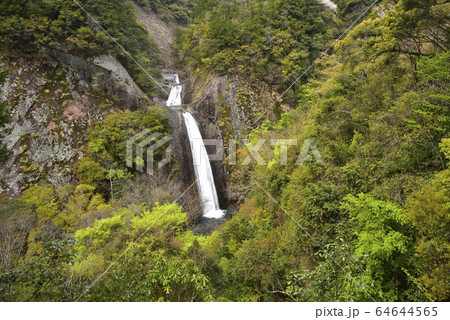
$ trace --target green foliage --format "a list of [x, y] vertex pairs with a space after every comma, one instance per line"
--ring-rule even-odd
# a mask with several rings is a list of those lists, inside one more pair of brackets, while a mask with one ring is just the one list
[[[98, 18], [101, 25], [120, 45], [126, 49], [133, 58], [137, 60], [142, 67], [150, 71], [153, 76], [158, 76], [160, 71], [156, 68], [162, 65], [161, 54], [158, 50], [154, 41], [150, 39], [144, 26], [137, 20], [131, 4], [120, 0], [103, 0], [99, 1], [88, 0], [84, 0], [80, 2], [86, 10], [90, 14]], [[149, 81], [148, 77], [142, 69], [125, 53], [114, 43], [108, 39], [109, 46], [116, 55], [139, 86], [145, 91], [152, 95], [156, 85], [153, 81]]]
[[124, 163], [126, 156], [126, 140], [143, 130], [147, 128], [151, 132], [168, 133], [168, 118], [164, 112], [160, 109], [150, 109], [145, 116], [142, 111], [114, 113], [107, 116], [103, 124], [93, 127], [89, 133], [88, 149], [86, 155], [105, 166], [109, 163]]
[[[88, 139], [88, 145], [85, 157], [78, 162], [75, 168], [78, 177], [82, 183], [94, 186], [106, 196], [114, 197], [119, 195], [122, 190], [120, 186], [131, 177], [131, 173], [125, 168], [126, 154], [126, 141], [145, 129], [149, 131], [149, 135], [156, 132], [164, 134], [168, 134], [168, 118], [166, 113], [160, 108], [153, 108], [148, 110], [145, 115], [142, 111], [126, 111], [107, 115], [104, 123], [94, 126], [89, 130]], [[163, 152], [159, 149], [155, 156], [159, 158]]]
[[190, 18], [192, 9], [192, 1], [186, 0], [132, 0], [142, 7], [147, 8], [158, 14], [158, 16], [167, 21], [172, 21], [176, 22], [180, 24], [186, 24], [190, 22]]
[[[87, 284], [81, 279], [74, 279], [68, 271], [73, 257], [73, 240], [66, 239], [52, 241], [46, 244], [42, 252], [37, 259], [27, 263], [25, 267], [21, 269], [13, 269], [8, 272], [0, 275], [2, 288], [10, 286], [10, 298], [14, 297], [14, 300], [27, 301], [71, 301], [75, 300], [77, 296], [81, 294], [83, 287]], [[2, 294], [2, 300], [5, 298], [4, 291], [0, 290]]]
[[365, 272], [362, 278], [363, 284], [375, 300], [392, 301], [399, 299], [402, 294], [402, 288], [406, 287], [407, 283], [407, 276], [402, 269], [408, 267], [408, 257], [410, 257], [411, 239], [408, 235], [409, 232], [406, 218], [401, 209], [391, 203], [376, 200], [371, 197], [360, 193], [357, 197], [350, 195], [344, 198], [342, 209], [349, 213], [350, 218], [356, 222], [357, 226], [355, 232], [357, 236], [354, 252], [356, 258], [362, 259], [365, 266]]
[[339, 17], [344, 21], [348, 23], [351, 23], [357, 19], [363, 13], [365, 9], [371, 5], [374, 1], [366, 0], [338, 0], [334, 1], [338, 8], [337, 12]]
[[168, 204], [164, 205], [160, 205], [156, 203], [152, 210], [145, 210], [141, 216], [131, 219], [131, 226], [135, 234], [140, 234], [146, 230], [150, 230], [152, 228], [174, 232], [175, 234], [179, 234], [182, 230], [183, 232], [187, 226], [187, 222], [188, 218], [186, 213], [182, 212], [182, 208], [175, 203]]
[[20, 200], [32, 205], [38, 217], [41, 221], [45, 221], [54, 218], [58, 210], [57, 205], [57, 201], [56, 196], [52, 187], [48, 186], [43, 187], [34, 185], [27, 189], [23, 194], [20, 199]]
[[[168, 118], [160, 112], [126, 112], [107, 116], [104, 124], [91, 128], [85, 157], [76, 168], [82, 184], [54, 189], [43, 186], [31, 186], [19, 200], [1, 203], [0, 254], [6, 252], [9, 257], [0, 266], [0, 299], [5, 300], [75, 300], [83, 291], [82, 301], [276, 301], [449, 301], [449, 189], [449, 152], [448, 40], [444, 29], [449, 16], [441, 1], [402, 0], [389, 10], [383, 4], [334, 47], [334, 53], [324, 56], [317, 64], [309, 83], [293, 90], [300, 100], [296, 110], [283, 115], [278, 123], [267, 122], [248, 137], [254, 144], [259, 139], [313, 139], [325, 162], [325, 166], [312, 162], [295, 165], [302, 145], [292, 146], [285, 166], [281, 165], [280, 144], [273, 150], [266, 145], [260, 151], [269, 166], [236, 166], [229, 175], [230, 194], [238, 194], [238, 208], [231, 218], [210, 235], [196, 235], [188, 229], [188, 215], [182, 207], [164, 195], [165, 203], [124, 201], [122, 184], [134, 173], [124, 168], [126, 140], [142, 130], [167, 133]], [[198, 0], [193, 11], [195, 21], [177, 41], [178, 49], [188, 64], [206, 64], [221, 72], [256, 75], [270, 84], [282, 84], [281, 76], [289, 79], [301, 72], [331, 38], [335, 30], [327, 33], [326, 28], [340, 23], [314, 1], [230, 2]], [[345, 21], [359, 14], [367, 1], [339, 1], [339, 17]], [[242, 161], [249, 153], [243, 145], [237, 151], [237, 158]], [[6, 10], [12, 17], [21, 10], [10, 5]], [[138, 192], [153, 193], [137, 181]], [[12, 238], [17, 239], [13, 246], [7, 246]]]
[[176, 48], [184, 63], [192, 65], [205, 64], [220, 73], [239, 74], [250, 79], [258, 78], [276, 86], [280, 86], [291, 83], [317, 55], [324, 47], [336, 27], [336, 23], [330, 11], [316, 1], [312, 0], [293, 1], [289, 0], [279, 0], [267, 2], [252, 1], [248, 2], [233, 1], [229, 2], [199, 1], [194, 10], [195, 21], [180, 34], [176, 41]]
[[105, 179], [105, 175], [106, 171], [100, 164], [88, 158], [84, 158], [77, 163], [75, 170], [81, 182], [90, 185], [97, 186], [101, 181]]
[[143, 302], [154, 301], [171, 301], [175, 302], [186, 301], [206, 301], [210, 300], [210, 290], [207, 278], [201, 273], [200, 268], [191, 262], [174, 257], [170, 258], [160, 253], [148, 253], [148, 255], [135, 255], [129, 254], [120, 261], [119, 264], [106, 281], [102, 281], [99, 285], [95, 287], [90, 295], [94, 301], [139, 301]]
[[[118, 247], [122, 250], [126, 249], [126, 254], [109, 277], [101, 282], [89, 295], [91, 299], [101, 301], [201, 301], [210, 299], [208, 280], [201, 272], [200, 268], [189, 259], [184, 259], [171, 255], [177, 253], [181, 256], [181, 248], [177, 243], [178, 236], [183, 237], [187, 223], [187, 216], [176, 203], [162, 205], [156, 204], [153, 208], [146, 210], [139, 216], [131, 216], [131, 211], [126, 209], [108, 218], [97, 220], [92, 227], [78, 230], [75, 235], [78, 257], [74, 268], [83, 274], [89, 275], [91, 269], [84, 264], [84, 260], [90, 264], [103, 259], [103, 265], [107, 266], [107, 260], [114, 260], [118, 252]], [[93, 260], [91, 258], [94, 253], [98, 257]]]
[[[41, 0], [25, 0], [15, 1], [1, 0], [0, 5], [0, 43], [15, 55], [19, 51], [27, 52], [50, 48], [83, 56], [97, 55], [107, 53], [115, 54], [142, 89], [150, 94], [155, 85], [152, 81], [148, 81], [144, 71], [108, 37], [106, 33], [97, 27], [91, 19], [71, 0], [57, 0], [53, 1]], [[119, 0], [79, 0], [80, 3], [90, 15], [94, 17], [107, 32], [119, 43], [145, 68], [149, 70], [155, 76], [159, 75], [156, 67], [162, 63], [156, 44], [147, 35], [147, 31], [137, 20], [132, 7], [129, 3]]]
[[428, 290], [433, 300], [440, 301], [448, 301], [450, 294], [450, 289], [448, 285], [450, 277], [450, 236], [449, 232], [450, 218], [450, 170], [446, 169], [435, 176], [429, 183], [413, 194], [408, 198], [406, 214], [417, 229], [419, 234], [416, 250], [416, 255], [420, 262], [419, 266], [421, 273], [419, 280]]
[[[448, 299], [448, 263], [447, 222], [448, 214], [444, 171], [449, 165], [444, 155], [448, 153], [449, 112], [448, 91], [448, 45], [445, 34], [435, 21], [446, 21], [445, 7], [437, 7], [433, 1], [420, 1], [420, 6], [401, 1], [395, 8], [382, 15], [374, 15], [362, 22], [335, 46], [335, 53], [324, 57], [317, 63], [314, 78], [303, 90], [298, 109], [290, 114], [291, 120], [275, 126], [268, 124], [253, 132], [251, 138], [254, 143], [259, 139], [287, 138], [301, 140], [313, 138], [327, 166], [310, 163], [295, 167], [296, 158], [288, 156], [288, 166], [279, 166], [276, 149], [261, 148], [261, 154], [274, 153], [274, 157], [267, 167], [253, 166], [245, 172], [239, 167], [233, 169], [230, 179], [234, 184], [247, 185], [247, 201], [221, 231], [221, 235], [243, 234], [248, 236], [229, 239], [224, 237], [221, 247], [220, 265], [229, 279], [242, 275], [238, 282], [229, 281], [225, 295], [234, 300], [269, 300], [284, 299], [316, 301], [344, 300], [379, 301]], [[271, 247], [283, 248], [284, 242], [272, 237], [280, 229], [289, 237], [291, 248], [282, 252], [274, 266]], [[252, 224], [241, 215], [252, 216], [264, 211], [270, 222]], [[272, 203], [265, 192], [251, 181], [252, 176], [284, 209]], [[425, 39], [421, 30], [435, 30], [431, 39]], [[255, 241], [254, 252], [238, 253]], [[244, 147], [236, 151], [239, 159], [249, 154]], [[439, 171], [439, 183], [426, 181]], [[258, 250], [263, 250], [269, 261], [260, 258]], [[289, 38], [281, 33], [280, 38], [289, 46]], [[285, 259], [296, 262], [283, 269]], [[431, 225], [419, 226], [422, 219]], [[301, 151], [298, 146], [293, 148], [297, 154]], [[265, 248], [273, 240], [276, 244]]]
[[[125, 226], [125, 224], [120, 215], [116, 215], [109, 218], [102, 219], [95, 222], [93, 227], [89, 227], [85, 229], [76, 230], [78, 231], [75, 234], [75, 239], [84, 243], [89, 243], [90, 247], [98, 249], [102, 247], [111, 236], [111, 232], [115, 229]], [[80, 253], [84, 252], [85, 248], [84, 246], [78, 249]]]
[[72, 190], [61, 190], [62, 188], [57, 189], [56, 191], [59, 197], [59, 201], [60, 213], [52, 220], [56, 225], [66, 231], [73, 231], [77, 228], [91, 223], [97, 219], [109, 215], [112, 210], [112, 206], [106, 203], [101, 195], [94, 193], [95, 187], [89, 185], [81, 184]]
[[25, 49], [27, 45], [31, 43], [38, 47], [43, 47], [48, 46], [67, 51], [74, 50], [82, 48], [83, 50], [102, 51], [102, 46], [106, 44], [105, 38], [100, 36], [95, 32], [85, 28], [84, 23], [85, 19], [80, 10], [76, 9], [75, 4], [71, 1], [64, 0], [50, 1], [41, 0], [32, 2], [27, 0], [15, 1], [7, 1], [5, 0], [0, 3], [1, 9], [1, 30], [0, 41], [10, 47], [18, 46]]
[[88, 247], [95, 252], [104, 250], [104, 247], [107, 242], [113, 242], [112, 233], [120, 234], [127, 240], [129, 237], [138, 238], [144, 234], [159, 231], [176, 235], [185, 230], [187, 222], [187, 216], [176, 203], [162, 205], [156, 204], [153, 208], [146, 210], [139, 216], [132, 216], [131, 210], [125, 209], [108, 218], [106, 218], [95, 221], [92, 227], [77, 230], [74, 238], [80, 242], [77, 246], [80, 254], [84, 254]]
[[402, 234], [396, 230], [405, 224], [406, 220], [400, 208], [393, 204], [378, 201], [362, 193], [357, 197], [350, 195], [345, 197], [342, 209], [348, 212], [351, 219], [355, 220], [361, 229], [358, 233], [358, 243], [356, 247], [356, 253], [362, 255], [366, 254], [375, 259], [383, 260], [395, 254], [401, 254], [405, 253], [406, 246], [408, 239]]

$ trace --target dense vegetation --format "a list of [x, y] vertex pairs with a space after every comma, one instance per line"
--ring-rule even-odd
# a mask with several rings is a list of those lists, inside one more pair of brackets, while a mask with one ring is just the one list
[[315, 0], [277, 0], [265, 2], [257, 1], [246, 1], [199, 1], [194, 12], [196, 19], [178, 38], [177, 47], [180, 57], [185, 64], [194, 66], [201, 65], [209, 66], [219, 73], [238, 74], [250, 82], [259, 79], [265, 81], [276, 88], [289, 85], [300, 75], [305, 72], [308, 67], [320, 51], [324, 50], [329, 41], [338, 36], [339, 28], [339, 22], [335, 19], [331, 10], [327, 10]]
[[188, 24], [191, 20], [191, 16], [193, 4], [193, 1], [183, 0], [133, 0], [137, 4], [142, 7], [152, 11], [157, 14], [161, 18], [170, 22], [176, 22], [183, 25]]
[[[281, 165], [279, 145], [272, 151], [267, 144], [261, 153], [268, 165], [240, 165], [250, 151], [243, 147], [237, 151], [238, 165], [230, 168], [229, 182], [232, 189], [244, 193], [245, 199], [229, 221], [210, 235], [197, 235], [188, 229], [189, 216], [176, 200], [169, 178], [146, 182], [137, 172], [125, 170], [124, 141], [144, 127], [156, 131], [168, 131], [167, 119], [162, 112], [110, 114], [104, 124], [92, 127], [85, 157], [76, 168], [80, 184], [56, 189], [46, 186], [32, 186], [17, 200], [1, 199], [0, 260], [0, 299], [27, 301], [323, 301], [445, 301], [450, 300], [450, 136], [449, 5], [439, 0], [402, 0], [397, 3], [383, 2], [317, 63], [306, 84], [296, 87], [288, 100], [298, 97], [298, 106], [275, 123], [267, 122], [249, 135], [250, 140], [281, 138], [298, 139], [298, 145], [289, 147], [287, 165]], [[285, 86], [307, 66], [336, 34], [331, 27], [350, 20], [365, 1], [340, 1], [337, 18], [311, 1], [276, 0], [265, 2], [249, 2], [245, 10], [240, 9], [241, 2], [198, 1], [193, 10], [194, 23], [178, 38], [177, 47], [187, 66], [200, 66], [228, 74], [254, 76], [274, 86]], [[305, 139], [314, 140], [325, 162], [325, 167], [312, 162], [295, 165]]]
[[[117, 189], [122, 189], [121, 185], [131, 176], [133, 172], [129, 172], [125, 165], [126, 153], [126, 141], [145, 129], [152, 133], [155, 132], [162, 134], [168, 134], [168, 118], [166, 113], [156, 106], [155, 108], [147, 110], [146, 115], [141, 111], [131, 112], [127, 111], [108, 115], [103, 124], [95, 126], [90, 130], [88, 138], [88, 146], [84, 158], [76, 164], [75, 170], [81, 183], [87, 184], [93, 186], [107, 198], [114, 198], [114, 193], [118, 194]], [[160, 156], [160, 149], [155, 156], [155, 162]], [[145, 159], [134, 160], [137, 161], [145, 161]], [[145, 168], [145, 162], [141, 165]]]
[[162, 64], [157, 47], [148, 36], [144, 26], [137, 22], [135, 14], [130, 4], [121, 0], [82, 0], [78, 1], [94, 19], [88, 18], [73, 0], [57, 0], [53, 1], [41, 0], [0, 0], [0, 45], [5, 48], [7, 52], [34, 54], [37, 49], [45, 55], [45, 49], [49, 48], [87, 57], [101, 54], [110, 53], [118, 57], [141, 88], [150, 94], [155, 85], [127, 54], [120, 49], [96, 23], [97, 22], [145, 68], [157, 75]]

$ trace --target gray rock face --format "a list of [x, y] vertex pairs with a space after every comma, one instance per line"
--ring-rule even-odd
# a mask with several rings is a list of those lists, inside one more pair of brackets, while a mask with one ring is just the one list
[[145, 107], [146, 105], [143, 101], [138, 100], [145, 97], [145, 95], [142, 91], [137, 85], [131, 77], [127, 71], [113, 56], [109, 55], [103, 55], [93, 59], [93, 64], [102, 68], [110, 72], [111, 79], [106, 80], [110, 87], [111, 93], [119, 96], [125, 100], [128, 104], [128, 108], [133, 109], [140, 107]]
[[[253, 87], [249, 86], [246, 82], [236, 77], [217, 76], [208, 72], [195, 70], [191, 71], [186, 86], [183, 104], [188, 104], [205, 122], [206, 127], [211, 125], [218, 128], [210, 130], [223, 132], [225, 141], [231, 138], [238, 139], [246, 137], [251, 130], [258, 127], [264, 119], [276, 119], [275, 109], [272, 105], [276, 98], [267, 84], [254, 82]], [[280, 112], [289, 110], [287, 106], [281, 106]], [[258, 114], [263, 114], [262, 118], [258, 120]]]
[[[86, 83], [91, 83], [93, 88], [103, 90], [111, 96], [118, 96], [126, 107], [131, 110], [136, 110], [147, 106], [147, 100], [145, 95], [142, 91], [136, 84], [123, 66], [113, 57], [109, 55], [105, 55], [94, 58], [92, 62], [87, 61], [81, 58], [62, 52], [55, 50], [49, 50], [49, 54], [55, 57], [63, 64], [68, 66], [78, 74], [77, 85], [85, 85], [78, 82], [81, 80]], [[70, 89], [70, 80], [68, 84]]]
[[[231, 139], [241, 140], [246, 138], [253, 128], [257, 128], [267, 119], [275, 120], [277, 117], [275, 109], [272, 105], [276, 98], [269, 87], [261, 82], [251, 87], [244, 81], [238, 78], [218, 76], [207, 71], [195, 70], [189, 70], [189, 75], [185, 87], [183, 102], [199, 123], [201, 132], [204, 139], [222, 139], [224, 143], [224, 156], [228, 157], [228, 146]], [[221, 205], [225, 205], [240, 198], [239, 194], [232, 190], [227, 182], [229, 173], [225, 162], [212, 161], [211, 164]], [[207, 147], [209, 155], [215, 153], [214, 147]], [[287, 106], [279, 106], [280, 112], [289, 110]], [[257, 114], [264, 114], [259, 120]]]
[[[227, 84], [226, 78], [222, 77], [214, 77], [207, 81], [198, 83], [194, 77], [187, 81], [184, 99], [183, 103], [187, 105], [189, 110], [199, 124], [199, 126], [203, 139], [219, 139], [226, 143], [221, 130], [218, 124], [220, 113], [219, 108], [221, 99], [225, 95]], [[227, 190], [227, 177], [228, 173], [223, 162], [217, 161], [211, 161], [211, 166], [218, 195], [219, 201], [222, 208], [228, 206], [229, 196]], [[213, 155], [216, 151], [214, 146], [206, 146], [208, 153]], [[187, 140], [187, 145], [190, 143]]]
[[139, 21], [144, 25], [148, 32], [151, 39], [155, 42], [159, 49], [162, 54], [161, 56], [165, 63], [166, 67], [171, 68], [175, 67], [174, 61], [174, 57], [171, 45], [175, 36], [174, 35], [174, 30], [176, 29], [176, 25], [166, 22], [160, 19], [158, 15], [148, 10], [144, 9], [135, 3], [136, 2], [131, 1], [131, 3], [137, 16]]
[[69, 183], [74, 179], [73, 170], [74, 163], [83, 157], [82, 149], [86, 142], [87, 131], [94, 124], [102, 121], [106, 112], [114, 111], [114, 107], [103, 108], [99, 106], [112, 106], [117, 104], [110, 96], [117, 95], [128, 108], [134, 109], [146, 106], [142, 92], [137, 86], [123, 67], [112, 56], [102, 56], [95, 59], [92, 63], [71, 55], [57, 52], [51, 52], [57, 59], [35, 59], [29, 60], [21, 59], [4, 61], [10, 72], [6, 81], [0, 88], [0, 99], [7, 101], [12, 120], [8, 125], [4, 142], [10, 152], [7, 161], [0, 166], [0, 192], [10, 197], [17, 196], [31, 184], [42, 183], [59, 187]]

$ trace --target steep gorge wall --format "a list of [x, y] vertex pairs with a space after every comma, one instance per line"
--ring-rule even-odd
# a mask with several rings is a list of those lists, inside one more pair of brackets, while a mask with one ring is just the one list
[[[224, 144], [224, 154], [226, 158], [229, 154], [228, 146], [231, 139], [242, 140], [247, 138], [252, 129], [259, 127], [258, 115], [266, 112], [263, 118], [275, 120], [277, 117], [271, 104], [275, 101], [275, 96], [267, 85], [263, 83], [254, 83], [250, 84], [237, 77], [220, 76], [206, 69], [186, 70], [186, 79], [184, 83], [184, 89], [183, 102], [199, 123], [201, 132], [204, 139], [221, 139]], [[240, 197], [227, 183], [228, 176], [233, 167], [228, 165], [227, 158], [224, 162], [212, 161], [211, 163], [220, 202], [223, 207], [237, 201]], [[208, 153], [212, 154], [216, 153], [215, 147], [207, 147]], [[287, 111], [287, 106], [281, 107]]]

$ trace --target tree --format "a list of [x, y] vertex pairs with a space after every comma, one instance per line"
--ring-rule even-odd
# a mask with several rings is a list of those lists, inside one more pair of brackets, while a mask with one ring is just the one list
[[[143, 130], [149, 130], [148, 136], [154, 133], [166, 134], [169, 132], [168, 125], [168, 118], [166, 112], [159, 107], [148, 108], [146, 113], [140, 110], [135, 112], [127, 111], [107, 115], [104, 123], [95, 126], [89, 130], [88, 137], [88, 144], [85, 157], [78, 162], [75, 167], [75, 171], [81, 183], [94, 186], [103, 194], [105, 198], [114, 197], [114, 193], [120, 193], [119, 180], [121, 184], [128, 180], [132, 176], [133, 172], [132, 168], [125, 169], [126, 156], [127, 148], [126, 141]], [[164, 149], [158, 149], [155, 153], [155, 158], [158, 159], [164, 155]], [[142, 141], [135, 141], [138, 143]]]
[[101, 181], [105, 179], [106, 171], [100, 164], [94, 161], [89, 158], [84, 158], [76, 164], [75, 171], [81, 183], [94, 186], [96, 187], [100, 185]]
[[198, 266], [196, 266], [190, 261], [185, 261], [176, 257], [167, 257], [167, 255], [160, 251], [141, 255], [131, 252], [121, 259], [112, 274], [95, 286], [90, 294], [91, 300], [98, 301], [173, 301], [171, 302], [209, 301], [211, 296], [208, 280], [201, 272]]
[[71, 275], [69, 270], [73, 257], [73, 247], [74, 241], [70, 239], [61, 239], [52, 241], [44, 245], [42, 253], [36, 259], [29, 262], [20, 269], [13, 270], [16, 274], [16, 278], [6, 278], [4, 273], [1, 276], [3, 281], [11, 281], [16, 285], [14, 300], [21, 301], [74, 301], [81, 293], [81, 291], [87, 283], [81, 278], [76, 278]]
[[75, 188], [71, 188], [66, 195], [64, 191], [68, 189], [67, 187], [63, 187], [56, 190], [59, 197], [59, 202], [60, 212], [53, 220], [54, 223], [65, 231], [73, 232], [77, 229], [91, 225], [98, 219], [104, 218], [110, 215], [112, 211], [112, 206], [106, 203], [102, 196], [95, 192], [95, 187], [84, 184], [80, 184]]
[[32, 53], [45, 48], [50, 48], [82, 56], [97, 55], [109, 53], [115, 55], [125, 67], [140, 87], [151, 95], [156, 85], [145, 76], [145, 72], [150, 72], [154, 76], [158, 76], [159, 72], [155, 66], [161, 66], [161, 57], [157, 46], [152, 39], [148, 37], [146, 29], [139, 23], [130, 3], [119, 0], [84, 0], [79, 2], [93, 18], [97, 22], [148, 71], [144, 71], [110, 39], [102, 29], [98, 28], [92, 19], [86, 16], [85, 12], [70, 0], [21, 0], [17, 1], [1, 1], [0, 6], [0, 44], [7, 49], [7, 53], [17, 54], [18, 51]]
[[[432, 298], [437, 301], [448, 301], [450, 298], [450, 286], [448, 285], [450, 280], [450, 232], [448, 227], [450, 223], [450, 169], [447, 169], [435, 175], [425, 186], [407, 198], [407, 205], [406, 214], [418, 231], [418, 238], [416, 250], [416, 255], [419, 260], [419, 271], [420, 269], [419, 281], [424, 284]], [[441, 145], [443, 151], [448, 159], [450, 159], [449, 145], [449, 139], [445, 139]]]
[[367, 299], [367, 292], [378, 301], [392, 301], [403, 300], [403, 290], [408, 288], [407, 274], [402, 270], [410, 267], [412, 232], [405, 215], [399, 207], [391, 203], [377, 200], [368, 195], [362, 193], [357, 196], [349, 195], [344, 198], [342, 205], [342, 209], [349, 213], [350, 218], [357, 224], [355, 231], [356, 239], [354, 247], [354, 255], [363, 260], [364, 270], [360, 279], [365, 290], [359, 289], [359, 294]]

